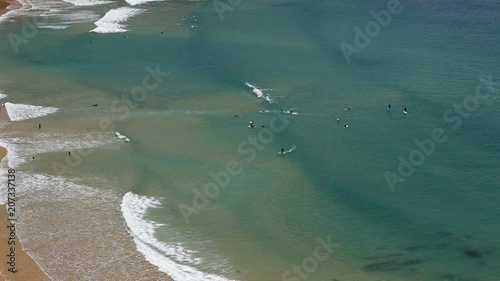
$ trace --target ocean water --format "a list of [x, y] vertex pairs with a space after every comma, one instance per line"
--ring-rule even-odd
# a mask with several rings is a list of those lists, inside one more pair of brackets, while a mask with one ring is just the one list
[[[0, 23], [0, 97], [6, 108], [0, 110], [0, 144], [10, 151], [1, 168], [16, 167], [21, 240], [29, 252], [53, 280], [168, 280], [168, 275], [175, 280], [350, 280], [499, 280], [500, 252], [499, 193], [500, 173], [499, 121], [500, 71], [499, 1], [400, 1], [401, 9], [364, 44], [356, 45], [356, 27], [363, 29], [374, 21], [372, 13], [387, 9], [389, 1], [238, 1], [220, 17], [211, 1], [44, 1], [29, 0], [24, 8], [1, 17]], [[340, 46], [343, 42], [358, 48], [348, 61]]]

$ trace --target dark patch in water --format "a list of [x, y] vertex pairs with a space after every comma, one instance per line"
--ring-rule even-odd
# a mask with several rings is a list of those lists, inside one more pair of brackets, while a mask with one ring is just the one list
[[[366, 265], [364, 268], [365, 271], [388, 271], [401, 270], [408, 266], [417, 265], [423, 263], [424, 261], [420, 259], [405, 259], [407, 260], [397, 261], [392, 260], [394, 261], [379, 262]], [[410, 270], [414, 271], [417, 270], [413, 268]]]
[[401, 264], [406, 266], [411, 265], [413, 265], [422, 264], [424, 261], [420, 259], [407, 259], [409, 260], [405, 260], [401, 262]]
[[472, 249], [467, 249], [469, 250], [465, 250], [464, 253], [466, 255], [473, 258], [480, 258], [482, 257], [482, 253], [478, 250]]
[[481, 247], [477, 248], [477, 247], [468, 246], [466, 247], [461, 249], [461, 250], [463, 253], [465, 255], [472, 258], [484, 258], [487, 256], [494, 255], [496, 251], [496, 248], [492, 247], [488, 248]]
[[392, 261], [388, 262], [384, 262], [374, 263], [364, 266], [364, 270], [367, 271], [387, 271], [396, 270], [400, 269], [400, 265], [399, 267], [398, 264], [399, 263]]
[[468, 278], [461, 276], [459, 276], [455, 274], [448, 273], [446, 274], [442, 274], [437, 276], [437, 279], [447, 281], [445, 280], [452, 281], [481, 281], [480, 279], [476, 278]]

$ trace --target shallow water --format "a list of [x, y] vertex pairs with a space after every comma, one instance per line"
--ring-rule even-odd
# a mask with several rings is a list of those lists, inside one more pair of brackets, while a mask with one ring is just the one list
[[[91, 13], [97, 16], [65, 23], [67, 29], [37, 29], [37, 34], [14, 50], [7, 39], [0, 42], [0, 90], [7, 95], [9, 116], [49, 115], [2, 124], [2, 143], [9, 148], [8, 164], [22, 173], [22, 239], [48, 274], [56, 281], [72, 275], [79, 280], [105, 280], [110, 273], [125, 274], [132, 263], [144, 265], [133, 269], [129, 280], [161, 280], [163, 271], [177, 280], [306, 280], [305, 274], [287, 273], [304, 262], [308, 280], [468, 280], [495, 280], [498, 262], [499, 166], [497, 91], [465, 108], [473, 108], [468, 116], [445, 112], [472, 99], [483, 76], [500, 77], [497, 28], [500, 11], [497, 1], [475, 1], [455, 4], [402, 2], [403, 10], [348, 63], [338, 44], [342, 42], [353, 44], [355, 26], [364, 27], [372, 18], [369, 11], [385, 9], [387, 2], [278, 1], [262, 2], [246, 1], [225, 14], [222, 22], [210, 3], [153, 2], [133, 7], [145, 11], [121, 22], [127, 33], [88, 33], [109, 10], [127, 6], [125, 2], [75, 7], [55, 1], [48, 7], [24, 12], [26, 17], [53, 9], [48, 25], [57, 25], [70, 15]], [[415, 141], [431, 140], [434, 129], [441, 128], [447, 138], [425, 157], [412, 174], [391, 188], [383, 175], [388, 171], [398, 175], [399, 156], [407, 160], [418, 147]], [[215, 181], [210, 173], [222, 175], [234, 161], [240, 165], [225, 187], [210, 199], [196, 194]], [[327, 260], [311, 262], [319, 240], [329, 238], [335, 247]], [[14, 15], [0, 25], [0, 36], [5, 39], [10, 32], [22, 34], [23, 21]], [[162, 73], [139, 99], [132, 98], [132, 90], [154, 71]], [[106, 254], [75, 266], [70, 257], [95, 254], [75, 246], [81, 243]], [[186, 219], [186, 207], [204, 206]], [[260, 136], [270, 142], [251, 145], [251, 138]], [[90, 236], [94, 228], [102, 235], [97, 244]], [[465, 254], [469, 249], [481, 252], [480, 258]], [[286, 155], [278, 155], [280, 149], [297, 148]], [[54, 264], [48, 253], [62, 258]], [[251, 120], [256, 124], [254, 130], [246, 127]], [[99, 268], [113, 268], [104, 275]], [[408, 108], [408, 115], [402, 115], [403, 106]], [[66, 235], [75, 239], [64, 243]]]

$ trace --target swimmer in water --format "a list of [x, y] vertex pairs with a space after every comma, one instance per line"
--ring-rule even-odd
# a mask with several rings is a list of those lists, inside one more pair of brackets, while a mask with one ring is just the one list
[[239, 115], [234, 115], [234, 118], [241, 118], [241, 116]]
[[388, 110], [389, 112], [393, 109], [391, 109], [391, 105], [389, 104], [387, 108], [387, 112]]
[[337, 118], [336, 121], [337, 123], [341, 120]]
[[344, 125], [344, 129], [346, 129], [350, 126], [347, 124], [346, 124]]
[[248, 127], [250, 128], [254, 128], [254, 124], [251, 120]]
[[353, 110], [350, 108], [345, 108], [346, 112], [347, 111]]
[[406, 116], [408, 114], [407, 109], [405, 106], [403, 112]]

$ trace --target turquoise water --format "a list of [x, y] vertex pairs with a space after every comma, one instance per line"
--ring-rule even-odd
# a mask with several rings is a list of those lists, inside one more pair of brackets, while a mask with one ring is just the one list
[[[386, 1], [310, 1], [246, 1], [226, 12], [221, 22], [210, 3], [156, 2], [138, 6], [148, 11], [127, 21], [129, 33], [107, 34], [87, 33], [96, 26], [91, 22], [76, 24], [65, 30], [42, 29], [15, 54], [7, 40], [1, 40], [1, 90], [7, 94], [5, 101], [61, 108], [56, 114], [19, 122], [27, 127], [42, 122], [52, 133], [81, 134], [86, 130], [102, 133], [113, 132], [113, 128], [98, 128], [102, 118], [111, 118], [116, 129], [131, 141], [114, 145], [105, 140], [75, 168], [69, 168], [64, 177], [119, 196], [109, 205], [117, 207], [131, 193], [159, 202], [155, 209], [151, 204], [143, 220], [157, 224], [154, 234], [141, 241], [160, 252], [162, 245], [182, 245], [192, 260], [182, 260], [182, 251], [162, 254], [172, 260], [204, 272], [238, 280], [491, 280], [499, 279], [499, 160], [498, 133], [500, 113], [497, 108], [500, 87], [477, 105], [455, 130], [457, 112], [447, 116], [455, 121], [443, 118], [444, 113], [473, 96], [481, 78], [490, 75], [495, 83], [499, 76], [499, 1], [439, 2], [402, 2], [403, 9], [348, 63], [338, 45], [343, 42], [354, 44], [355, 26], [364, 27], [372, 18], [369, 12], [387, 8]], [[391, 189], [383, 175], [388, 171], [398, 175], [399, 156], [407, 159], [417, 147], [415, 140], [431, 139], [434, 128], [442, 128], [447, 138], [404, 180]], [[194, 191], [214, 181], [209, 174], [224, 171], [232, 160], [242, 169], [199, 213], [191, 215], [187, 224], [179, 204], [193, 205]], [[114, 111], [113, 103], [141, 84], [148, 67], [158, 67], [169, 74], [139, 102], [121, 119], [123, 112]], [[285, 273], [313, 257], [319, 240], [329, 238], [336, 245], [330, 257], [302, 275]], [[272, 133], [273, 139], [250, 159], [248, 138], [257, 136], [277, 115], [288, 123], [282, 131]], [[59, 161], [66, 150], [56, 148], [49, 151], [37, 150], [42, 161], [22, 164], [21, 169], [54, 175], [51, 163]], [[0, 24], [2, 39], [10, 32], [19, 32], [22, 21]], [[12, 138], [30, 129], [12, 125], [6, 128]], [[85, 8], [101, 15], [117, 4]], [[246, 82], [260, 89], [271, 101], [256, 96]], [[281, 148], [295, 147], [291, 154], [277, 155]], [[134, 228], [125, 216], [123, 230]], [[205, 280], [186, 275], [178, 280]], [[246, 128], [250, 120], [257, 124], [255, 129]], [[52, 267], [40, 262], [50, 276]], [[124, 218], [110, 216], [109, 220], [123, 222]], [[402, 115], [403, 106], [408, 108], [408, 115]], [[297, 115], [282, 113], [292, 109]], [[26, 236], [31, 232], [27, 221]], [[393, 111], [385, 111], [389, 103]]]

